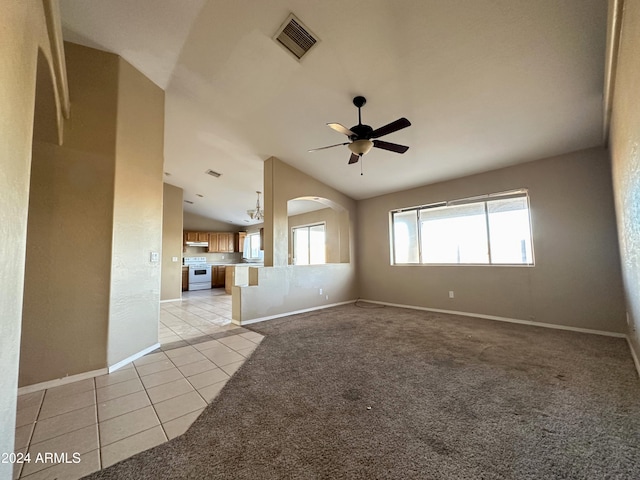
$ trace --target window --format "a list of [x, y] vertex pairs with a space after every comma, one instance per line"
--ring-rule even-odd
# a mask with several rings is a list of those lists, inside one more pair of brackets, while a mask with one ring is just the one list
[[250, 259], [252, 260], [263, 259], [264, 253], [260, 248], [260, 233], [252, 233], [247, 235], [245, 239], [244, 250], [244, 258]]
[[292, 229], [293, 233], [293, 265], [325, 264], [325, 224], [317, 224], [306, 226], [296, 227]]
[[528, 193], [525, 189], [515, 191], [492, 194], [476, 197], [393, 211], [391, 213], [393, 247], [392, 250], [392, 264], [478, 264], [533, 265], [533, 255]]

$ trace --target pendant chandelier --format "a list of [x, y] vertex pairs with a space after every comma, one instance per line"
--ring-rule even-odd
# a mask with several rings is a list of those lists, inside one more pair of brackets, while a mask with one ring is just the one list
[[247, 210], [247, 214], [249, 215], [252, 220], [257, 220], [259, 221], [264, 219], [264, 213], [260, 205], [260, 196], [261, 192], [260, 191], [256, 191], [257, 195], [257, 199], [256, 206], [255, 210]]

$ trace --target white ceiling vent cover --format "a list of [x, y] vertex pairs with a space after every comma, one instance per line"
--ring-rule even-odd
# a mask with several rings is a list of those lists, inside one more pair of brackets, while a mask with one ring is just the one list
[[287, 51], [291, 53], [295, 58], [299, 60], [311, 50], [320, 40], [294, 15], [290, 14], [289, 16], [278, 30], [273, 38], [279, 44]]
[[208, 169], [205, 173], [214, 177], [219, 178], [222, 174], [218, 172], [211, 170], [213, 169]]

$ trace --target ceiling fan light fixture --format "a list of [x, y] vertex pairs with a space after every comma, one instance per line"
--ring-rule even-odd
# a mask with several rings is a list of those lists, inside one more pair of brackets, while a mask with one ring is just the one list
[[374, 144], [371, 140], [363, 139], [359, 139], [361, 140], [356, 140], [349, 144], [348, 143], [348, 148], [356, 155], [361, 156], [367, 154], [372, 148]]

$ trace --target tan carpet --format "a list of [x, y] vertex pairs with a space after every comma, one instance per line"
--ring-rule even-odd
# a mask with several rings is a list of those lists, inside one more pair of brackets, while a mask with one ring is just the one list
[[257, 324], [251, 328], [268, 336], [185, 435], [88, 477], [96, 479], [197, 479], [341, 479], [640, 479], [640, 386], [627, 345], [622, 339], [395, 308], [365, 308], [347, 305]]

